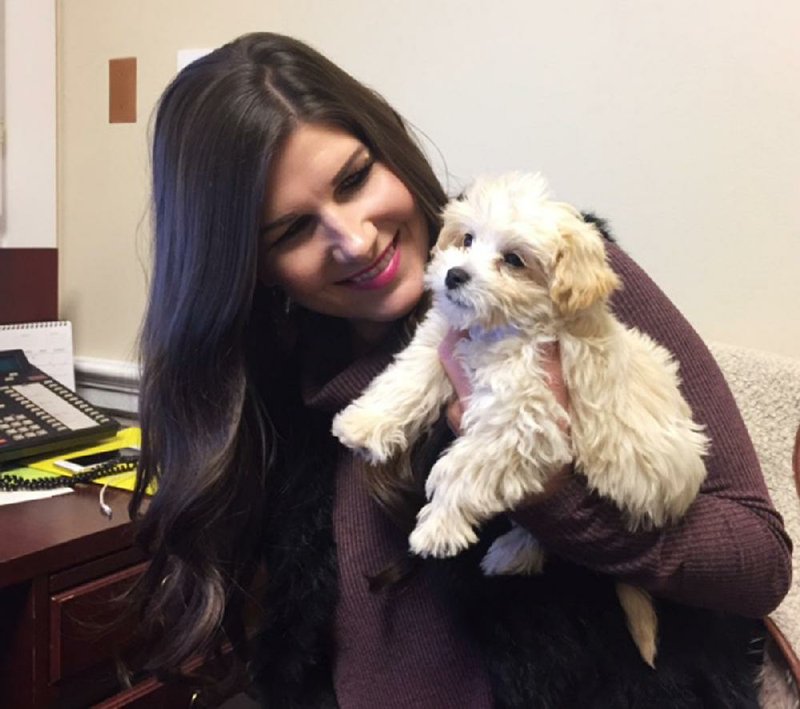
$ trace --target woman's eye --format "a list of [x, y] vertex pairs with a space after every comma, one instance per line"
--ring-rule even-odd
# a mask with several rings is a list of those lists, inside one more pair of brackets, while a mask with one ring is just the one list
[[466, 233], [463, 238], [463, 245], [465, 248], [469, 248], [472, 244], [474, 240], [474, 235], [470, 233]]
[[347, 176], [339, 183], [338, 188], [340, 192], [348, 193], [357, 189], [364, 183], [369, 175], [374, 164], [374, 160], [369, 160], [364, 166]]
[[524, 262], [521, 257], [517, 254], [513, 252], [509, 252], [503, 255], [503, 261], [514, 268], [521, 268], [525, 266]]
[[301, 216], [294, 220], [288, 227], [273, 243], [274, 244], [284, 241], [306, 230], [310, 226], [313, 221], [313, 217], [309, 215]]

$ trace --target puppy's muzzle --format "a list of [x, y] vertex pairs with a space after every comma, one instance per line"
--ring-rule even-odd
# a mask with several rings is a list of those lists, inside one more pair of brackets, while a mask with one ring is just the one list
[[448, 270], [445, 277], [445, 285], [450, 290], [456, 289], [468, 282], [471, 278], [469, 273], [462, 268], [458, 267], [453, 267]]

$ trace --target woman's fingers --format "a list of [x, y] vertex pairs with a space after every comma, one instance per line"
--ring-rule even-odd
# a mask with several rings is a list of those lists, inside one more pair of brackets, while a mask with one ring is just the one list
[[461, 363], [455, 355], [454, 351], [457, 343], [467, 335], [466, 331], [450, 330], [438, 348], [440, 360], [444, 369], [454, 388], [456, 395], [447, 406], [446, 414], [449, 426], [454, 433], [461, 434], [461, 420], [464, 410], [464, 401], [469, 397], [471, 390], [469, 379]]
[[[439, 346], [438, 350], [440, 359], [447, 375], [451, 382], [456, 393], [456, 398], [447, 406], [447, 418], [453, 432], [459, 433], [462, 415], [467, 401], [471, 393], [471, 386], [469, 378], [461, 362], [455, 354], [455, 350], [459, 341], [468, 336], [466, 330], [450, 330]], [[549, 382], [552, 391], [556, 399], [566, 411], [569, 411], [569, 394], [565, 383], [561, 363], [559, 341], [553, 341], [540, 344], [541, 363]], [[569, 427], [565, 419], [562, 423], [565, 430]]]
[[456, 396], [454, 396], [447, 405], [446, 412], [446, 417], [450, 430], [456, 435], [461, 435], [461, 422], [464, 411], [464, 407], [460, 399]]
[[559, 341], [551, 341], [539, 345], [539, 352], [541, 359], [542, 366], [548, 378], [551, 390], [559, 404], [567, 411], [569, 411], [569, 395], [566, 384], [564, 380], [561, 362]]
[[446, 373], [452, 384], [459, 399], [464, 400], [471, 394], [471, 387], [469, 379], [460, 361], [455, 355], [455, 348], [459, 341], [467, 336], [467, 331], [463, 330], [450, 330], [438, 348], [439, 356]]

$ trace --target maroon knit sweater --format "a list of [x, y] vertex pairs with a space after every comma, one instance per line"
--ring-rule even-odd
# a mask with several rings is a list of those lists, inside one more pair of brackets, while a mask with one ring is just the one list
[[[514, 518], [536, 535], [550, 553], [642, 586], [655, 594], [683, 603], [757, 617], [771, 612], [788, 590], [791, 573], [791, 544], [780, 517], [771, 504], [750, 439], [725, 381], [703, 342], [667, 298], [629, 257], [613, 244], [609, 246], [610, 262], [625, 284], [612, 303], [615, 313], [625, 322], [643, 330], [674, 353], [679, 360], [685, 393], [697, 421], [706, 425], [714, 446], [707, 462], [708, 476], [699, 496], [680, 525], [664, 530], [630, 533], [616, 508], [587, 490], [583, 478], [575, 475], [556, 493], [517, 512]], [[478, 651], [454, 621], [450, 609], [433, 590], [424, 566], [401, 594], [370, 594], [365, 579], [405, 554], [408, 541], [371, 499], [364, 481], [362, 464], [343, 448], [338, 463], [333, 520], [339, 572], [339, 601], [336, 609], [334, 682], [338, 703], [344, 709], [439, 708], [475, 709], [492, 706], [489, 682]], [[350, 402], [389, 361], [388, 355], [375, 356], [360, 360], [325, 385], [307, 402], [313, 407], [335, 412]]]

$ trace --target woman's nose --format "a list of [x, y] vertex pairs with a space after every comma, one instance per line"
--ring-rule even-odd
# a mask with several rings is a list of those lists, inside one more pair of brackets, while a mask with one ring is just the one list
[[344, 260], [358, 260], [372, 257], [377, 234], [377, 230], [371, 220], [360, 215], [343, 210], [331, 210], [322, 215], [321, 221], [324, 230], [331, 243], [334, 255]]

